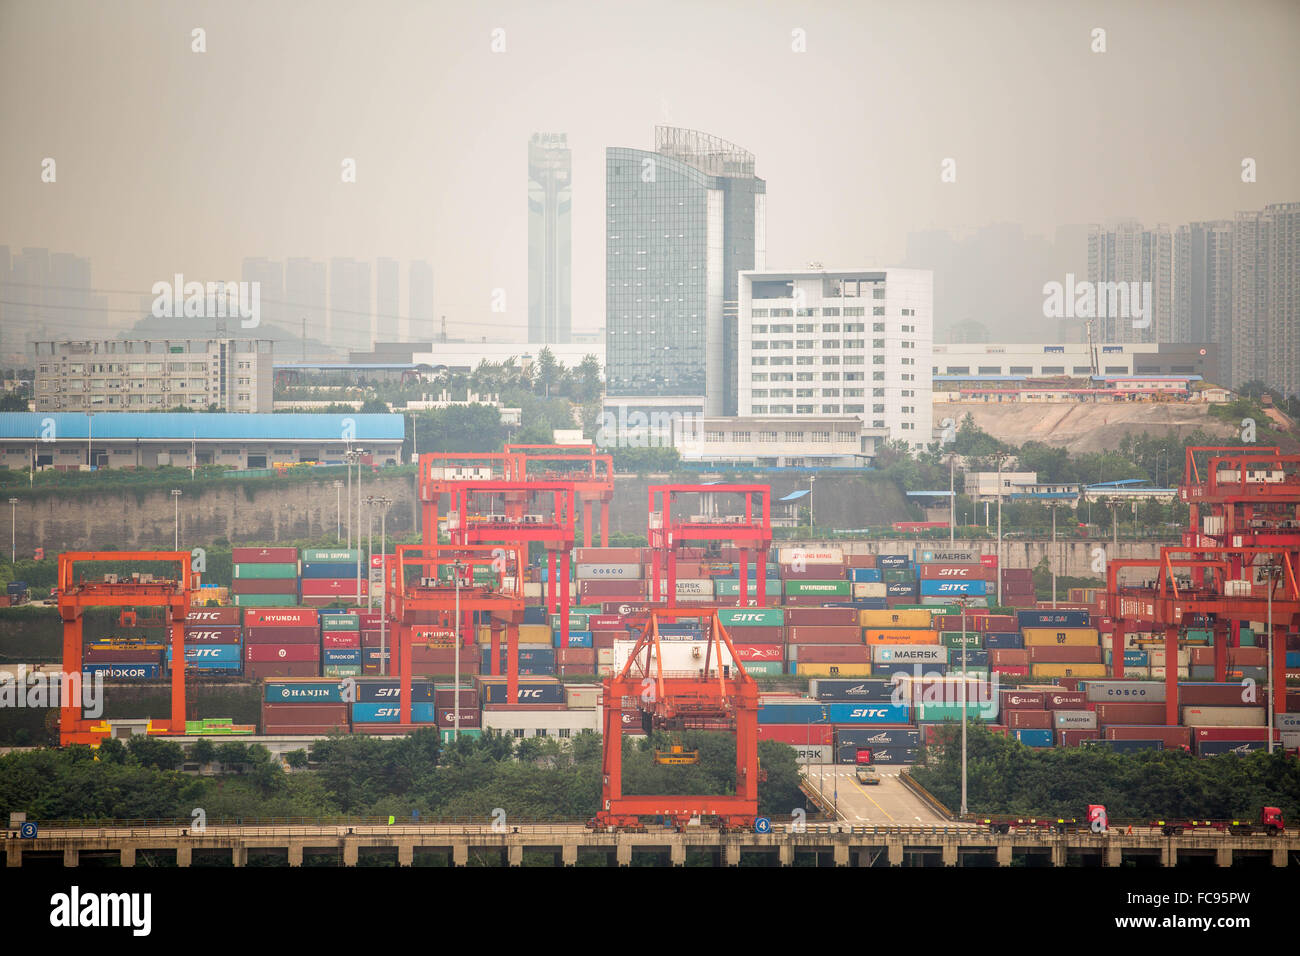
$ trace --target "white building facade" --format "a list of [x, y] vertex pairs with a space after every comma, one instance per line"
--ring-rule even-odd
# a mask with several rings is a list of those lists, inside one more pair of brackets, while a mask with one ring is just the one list
[[739, 416], [807, 419], [846, 415], [858, 416], [868, 430], [883, 430], [889, 441], [905, 441], [912, 450], [922, 450], [931, 439], [932, 409], [933, 282], [930, 270], [890, 269], [872, 270], [741, 271], [738, 308], [737, 404]]

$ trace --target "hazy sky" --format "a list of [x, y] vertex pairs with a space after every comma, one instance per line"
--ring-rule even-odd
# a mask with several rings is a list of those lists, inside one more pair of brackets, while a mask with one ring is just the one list
[[[109, 305], [132, 309], [153, 282], [177, 272], [199, 281], [238, 277], [243, 256], [402, 259], [402, 312], [407, 311], [405, 260], [427, 258], [435, 269], [435, 307], [455, 334], [493, 327], [522, 339], [527, 325], [526, 144], [534, 130], [567, 132], [573, 153], [574, 329], [604, 324], [604, 148], [613, 145], [651, 148], [656, 122], [702, 129], [751, 149], [768, 187], [767, 247], [770, 267], [887, 265], [901, 260], [909, 231], [1014, 222], [1050, 237], [1056, 225], [1129, 217], [1172, 224], [1300, 198], [1300, 2], [1072, 2], [660, 0], [654, 3], [505, 1], [497, 3], [114, 0], [0, 0], [0, 245], [46, 247], [93, 258], [95, 287], [132, 292]], [[494, 288], [508, 291], [505, 320], [489, 311]], [[1258, 183], [1241, 183], [1241, 158], [1257, 160]], [[42, 158], [56, 158], [57, 183], [40, 182]], [[207, 53], [191, 53], [191, 30], [205, 28]], [[357, 160], [357, 183], [341, 183], [341, 161]], [[956, 159], [957, 182], [940, 182], [940, 162]], [[1091, 52], [1091, 30], [1105, 28], [1106, 53]], [[504, 28], [506, 51], [491, 52], [494, 28]], [[794, 30], [806, 32], [806, 53], [792, 51]]]

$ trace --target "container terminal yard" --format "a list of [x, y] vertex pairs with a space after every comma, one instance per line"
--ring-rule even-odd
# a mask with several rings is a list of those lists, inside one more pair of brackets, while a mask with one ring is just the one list
[[[206, 588], [187, 551], [61, 553], [56, 599], [63, 630], [61, 674], [168, 688], [170, 710], [125, 719], [90, 716], [70, 682], [57, 714], [60, 742], [94, 747], [135, 733], [192, 745], [207, 737], [263, 743], [278, 759], [333, 734], [397, 737], [435, 729], [445, 743], [495, 733], [518, 739], [602, 735], [601, 804], [589, 819], [568, 824], [522, 821], [508, 826], [401, 823], [210, 825], [200, 831], [137, 820], [100, 828], [44, 822], [34, 838], [12, 825], [5, 841], [8, 867], [54, 858], [69, 866], [108, 856], [129, 867], [141, 849], [172, 854], [176, 866], [213, 852], [243, 866], [250, 852], [279, 854], [290, 867], [325, 851], [344, 867], [373, 852], [404, 866], [428, 855], [462, 865], [472, 849], [518, 866], [527, 850], [571, 865], [587, 854], [621, 866], [643, 851], [666, 852], [674, 865], [696, 851], [733, 866], [749, 853], [786, 866], [800, 853], [835, 866], [1174, 865], [1195, 858], [1225, 867], [1255, 858], [1272, 866], [1300, 865], [1300, 840], [1275, 807], [1247, 820], [1117, 820], [1091, 805], [1067, 821], [965, 814], [930, 795], [908, 772], [929, 753], [956, 746], [955, 728], [973, 722], [1035, 749], [1181, 750], [1200, 758], [1262, 750], [1300, 752], [1300, 691], [1287, 688], [1300, 648], [1300, 457], [1268, 448], [1189, 448], [1178, 495], [1190, 505], [1191, 526], [1156, 559], [1110, 561], [1104, 590], [1075, 589], [1062, 603], [1036, 601], [1030, 571], [1000, 567], [998, 553], [937, 546], [892, 554], [884, 540], [861, 550], [826, 542], [773, 547], [770, 490], [765, 484], [664, 484], [649, 487], [646, 547], [609, 547], [603, 519], [595, 546], [595, 512], [608, 506], [613, 468], [592, 446], [508, 446], [503, 454], [420, 455], [418, 482], [423, 541], [368, 555], [356, 548], [235, 547], [231, 588]], [[653, 754], [661, 766], [690, 765], [700, 757], [681, 737], [701, 730], [735, 740], [735, 785], [727, 793], [634, 794], [623, 791], [623, 738], [666, 733], [674, 744]], [[762, 740], [794, 747], [808, 807], [785, 818], [758, 813]], [[257, 725], [187, 711], [187, 678], [255, 684], [263, 701]], [[86, 639], [82, 623], [91, 608], [110, 608], [117, 626], [108, 638]], [[96, 574], [99, 562], [148, 566], [151, 572]]]

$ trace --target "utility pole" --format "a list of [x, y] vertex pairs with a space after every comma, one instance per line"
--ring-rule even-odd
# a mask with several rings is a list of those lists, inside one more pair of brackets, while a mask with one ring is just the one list
[[357, 479], [356, 488], [357, 492], [356, 549], [357, 554], [356, 563], [356, 605], [360, 608], [361, 576], [361, 557], [360, 536], [362, 525], [362, 513], [361, 457], [365, 453], [365, 449], [356, 449], [354, 453], [357, 461]]
[[1266, 685], [1267, 730], [1268, 754], [1274, 753], [1274, 716], [1273, 685], [1274, 652], [1272, 602], [1275, 576], [1280, 576], [1281, 564], [1271, 563], [1265, 566], [1267, 575], [1267, 662]]
[[343, 485], [343, 481], [335, 479], [333, 484], [336, 489], [336, 541], [342, 537], [342, 524], [341, 517], [342, 513], [341, 504], [341, 496]]
[[[461, 637], [460, 593], [461, 573], [466, 566], [457, 558], [452, 565], [452, 572], [454, 576], [455, 598], [454, 624], [455, 628], [454, 680], [455, 687], [453, 743], [458, 741], [460, 725], [460, 671]], [[500, 652], [494, 642], [490, 647], [490, 657]], [[516, 574], [522, 574], [522, 568], [516, 568]]]
[[[392, 502], [391, 498], [384, 496], [372, 497], [367, 498], [367, 503], [373, 520], [373, 508], [379, 508], [381, 518], [381, 561], [385, 550], [386, 528], [386, 511]], [[381, 640], [380, 655], [381, 673], [385, 675], [389, 672], [386, 655], [386, 623], [382, 600], [380, 622]], [[367, 604], [368, 608], [372, 606], [373, 591], [367, 595]]]
[[1002, 531], [1002, 483], [1001, 476], [1005, 455], [998, 453], [998, 470], [997, 485], [998, 497], [997, 520], [997, 553], [998, 557], [997, 592], [998, 606], [1002, 607], [1002, 588], [1004, 561], [1003, 556]]
[[171, 493], [174, 503], [174, 550], [179, 550], [179, 527], [178, 506], [179, 498], [183, 492], [179, 489], [172, 489]]
[[950, 548], [955, 545], [955, 458], [950, 454], [949, 460], [950, 462]]
[[961, 688], [962, 738], [961, 771], [961, 807], [960, 812], [963, 817], [968, 813], [967, 794], [967, 638], [966, 616], [967, 598], [963, 595], [960, 599], [962, 622], [962, 667]]
[[1052, 604], [1054, 610], [1057, 606], [1057, 560], [1058, 556], [1056, 544], [1057, 539], [1056, 518], [1057, 509], [1055, 505], [1051, 506], [1052, 519], [1052, 557], [1051, 561], [1052, 573]]
[[16, 505], [19, 499], [11, 496], [8, 500], [11, 507], [11, 565], [16, 565]]

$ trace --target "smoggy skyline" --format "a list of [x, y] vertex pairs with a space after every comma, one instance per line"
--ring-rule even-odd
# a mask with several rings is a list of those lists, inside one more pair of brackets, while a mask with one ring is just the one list
[[[960, 235], [1004, 222], [1051, 241], [1058, 227], [1126, 218], [1172, 226], [1300, 199], [1300, 131], [1291, 99], [1300, 87], [1300, 5], [1281, 2], [1039, 5], [1031, 2], [814, 3], [762, 8], [734, 1], [617, 6], [572, 2], [452, 7], [421, 3], [101, 3], [0, 1], [0, 244], [49, 248], [92, 258], [94, 287], [111, 291], [109, 309], [134, 309], [153, 283], [179, 272], [194, 280], [238, 279], [244, 257], [428, 260], [434, 268], [435, 309], [455, 336], [485, 330], [522, 340], [527, 328], [527, 143], [534, 131], [566, 132], [573, 161], [573, 329], [586, 332], [604, 324], [604, 178], [606, 146], [652, 149], [656, 123], [704, 130], [751, 150], [767, 187], [767, 265], [794, 269], [816, 259], [831, 268], [902, 264], [910, 233], [947, 229]], [[1258, 181], [1242, 183], [1242, 159], [1255, 160]], [[41, 182], [46, 157], [56, 160], [57, 181]], [[1105, 29], [1106, 52], [1092, 52], [1094, 28]], [[941, 163], [956, 162], [956, 182], [941, 182]], [[344, 160], [356, 161], [356, 183], [341, 181]], [[498, 289], [506, 291], [504, 316], [490, 311]], [[206, 52], [192, 52], [196, 27], [205, 31]], [[131, 323], [131, 313], [110, 313], [110, 325]], [[962, 316], [935, 316], [944, 327]]]

